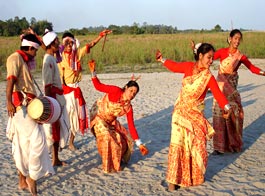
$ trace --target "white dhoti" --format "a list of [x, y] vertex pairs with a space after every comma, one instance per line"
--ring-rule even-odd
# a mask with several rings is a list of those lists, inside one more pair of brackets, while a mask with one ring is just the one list
[[67, 94], [64, 94], [64, 96], [66, 100], [66, 109], [69, 117], [70, 125], [70, 129], [73, 135], [77, 135], [75, 134], [80, 130], [79, 123], [79, 110], [78, 101], [75, 97], [74, 95], [74, 91], [71, 92]]
[[55, 173], [50, 159], [46, 142], [45, 134], [42, 125], [37, 123], [27, 115], [26, 107], [21, 107], [23, 108], [16, 112], [13, 118], [9, 118], [7, 127], [6, 132], [7, 137], [12, 141], [12, 153], [17, 169], [25, 176], [30, 176], [33, 180], [37, 180], [42, 177], [46, 175]]
[[[59, 144], [61, 149], [65, 148], [68, 142], [70, 126], [70, 124], [66, 107], [63, 107], [62, 112], [62, 113], [59, 119], [60, 125], [60, 139]], [[53, 136], [52, 133], [52, 124], [43, 124], [43, 127], [46, 135], [46, 139], [49, 151], [51, 151], [52, 146], [54, 142]]]

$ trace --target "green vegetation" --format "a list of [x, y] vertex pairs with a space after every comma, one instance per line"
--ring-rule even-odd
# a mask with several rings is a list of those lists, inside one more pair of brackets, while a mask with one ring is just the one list
[[[159, 34], [123, 35], [108, 35], [104, 47], [104, 52], [102, 49], [104, 38], [92, 49], [90, 54], [83, 58], [82, 65], [85, 73], [88, 73], [87, 64], [88, 60], [93, 59], [97, 62], [98, 72], [103, 72], [107, 73], [114, 72], [149, 72], [165, 70], [162, 66], [155, 61], [155, 53], [157, 49], [160, 49], [164, 57], [178, 61], [187, 61], [185, 60], [193, 61], [193, 54], [190, 47], [190, 40], [192, 39], [196, 42], [207, 42], [213, 44], [216, 49], [223, 47], [228, 47], [226, 42], [229, 32], [217, 32], [213, 33], [205, 32], [181, 32], [183, 33], [169, 34]], [[243, 32], [243, 40], [239, 49], [250, 58], [265, 58], [265, 32]], [[2, 73], [2, 77], [5, 76], [5, 66], [6, 58], [20, 47], [20, 42], [19, 37], [0, 37], [0, 68]], [[77, 38], [81, 43], [82, 46], [96, 38], [97, 35], [88, 35], [86, 36], [77, 36]], [[41, 71], [42, 60], [44, 53], [43, 49], [39, 49], [36, 59], [38, 67], [37, 66], [37, 71]]]

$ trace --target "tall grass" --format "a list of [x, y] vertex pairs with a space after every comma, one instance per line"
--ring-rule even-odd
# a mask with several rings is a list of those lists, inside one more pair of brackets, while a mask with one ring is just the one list
[[[227, 47], [227, 42], [226, 42], [229, 32], [223, 32], [219, 33], [179, 33], [171, 35], [108, 35], [104, 48], [102, 52], [103, 40], [102, 40], [91, 50], [90, 54], [85, 56], [82, 61], [84, 72], [88, 72], [87, 63], [89, 59], [94, 59], [97, 64], [97, 70], [100, 72], [118, 72], [151, 71], [158, 70], [161, 66], [155, 62], [155, 53], [158, 48], [161, 51], [164, 57], [178, 61], [193, 61], [193, 55], [190, 46], [190, 40], [192, 39], [196, 42], [207, 42], [213, 44], [216, 49], [223, 47]], [[241, 43], [240, 50], [250, 58], [265, 58], [265, 32], [243, 32], [243, 42]], [[20, 42], [18, 37], [0, 37], [0, 65], [2, 76], [5, 75], [5, 63], [8, 56], [19, 48]], [[87, 36], [78, 36], [77, 39], [81, 42], [81, 46], [83, 46], [97, 37], [94, 35], [89, 35]], [[39, 49], [36, 59], [38, 67], [37, 66], [37, 71], [41, 70], [43, 54], [46, 52], [41, 49]]]

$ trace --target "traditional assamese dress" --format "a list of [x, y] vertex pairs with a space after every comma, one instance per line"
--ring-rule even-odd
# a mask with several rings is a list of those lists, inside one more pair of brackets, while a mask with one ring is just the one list
[[76, 49], [71, 52], [62, 51], [61, 56], [61, 60], [58, 64], [60, 74], [63, 84], [64, 95], [66, 100], [66, 108], [69, 116], [70, 122], [70, 129], [74, 136], [79, 130], [83, 135], [88, 129], [88, 119], [87, 114], [86, 103], [81, 90], [79, 86], [79, 81], [80, 83], [82, 77], [81, 70], [82, 72], [81, 62], [81, 58], [86, 54], [90, 53], [90, 47], [88, 43], [86, 46]]
[[64, 148], [67, 144], [68, 139], [69, 135], [70, 124], [69, 119], [65, 105], [66, 105], [66, 101], [63, 94], [62, 84], [61, 82], [60, 75], [56, 61], [56, 59], [51, 55], [46, 53], [44, 56], [43, 62], [42, 73], [43, 84], [44, 88], [48, 88], [47, 87], [51, 88], [51, 95], [48, 96], [50, 96], [58, 101], [61, 107], [62, 112], [60, 118], [55, 122], [51, 124], [44, 124], [43, 126], [46, 134], [46, 138], [49, 150], [51, 150], [51, 148], [54, 142], [59, 142], [61, 148]]
[[222, 48], [215, 52], [214, 59], [220, 59], [219, 71], [216, 79], [220, 89], [229, 101], [234, 110], [235, 116], [235, 120], [222, 118], [222, 114], [223, 110], [219, 106], [214, 98], [213, 105], [213, 127], [216, 133], [213, 138], [214, 149], [222, 153], [227, 152], [239, 152], [242, 150], [243, 144], [242, 138], [244, 114], [240, 95], [237, 89], [239, 76], [238, 73], [238, 69], [242, 63], [253, 73], [258, 74], [261, 70], [252, 64], [245, 55], [241, 54], [239, 50], [232, 54], [229, 52], [229, 48]]
[[166, 180], [170, 183], [178, 185], [182, 187], [193, 186], [201, 184], [204, 182], [204, 175], [206, 171], [208, 156], [206, 148], [207, 140], [215, 133], [212, 127], [204, 116], [204, 100], [208, 89], [210, 88], [222, 109], [228, 102], [225, 97], [221, 92], [214, 77], [208, 69], [206, 69], [195, 75], [192, 75], [192, 73], [194, 62], [182, 62], [178, 63], [167, 59], [164, 64], [171, 71], [185, 74], [182, 83], [182, 88], [174, 107], [172, 118], [172, 127], [168, 158], [168, 166]]
[[[38, 124], [32, 119], [28, 116], [26, 106], [22, 105], [26, 101], [28, 102], [36, 96], [36, 92], [30, 72], [27, 64], [28, 60], [27, 56], [24, 52], [19, 50], [8, 57], [6, 67], [7, 65], [7, 80], [11, 79], [11, 78], [15, 79], [15, 82], [12, 95], [13, 103], [16, 108], [16, 112], [14, 116], [9, 118], [7, 127], [6, 132], [7, 137], [12, 141], [12, 153], [17, 169], [25, 176], [30, 176], [33, 180], [37, 180], [42, 177], [49, 174], [54, 174], [54, 170], [51, 163], [48, 152], [45, 135], [42, 125]], [[23, 94], [26, 95], [24, 98]]]
[[[139, 139], [137, 131], [134, 125], [133, 114], [133, 109], [130, 101], [123, 101], [122, 98], [123, 90], [116, 86], [103, 84], [99, 81], [97, 77], [93, 77], [92, 80], [95, 87], [98, 90], [106, 93], [102, 98], [97, 100], [92, 107], [90, 111], [90, 127], [92, 132], [96, 138], [98, 151], [102, 159], [102, 168], [105, 173], [120, 171], [121, 169], [121, 160], [125, 163], [129, 161], [131, 154], [133, 150], [133, 140], [135, 141]], [[124, 126], [121, 125], [117, 118], [126, 114], [129, 130], [130, 132], [127, 131]]]

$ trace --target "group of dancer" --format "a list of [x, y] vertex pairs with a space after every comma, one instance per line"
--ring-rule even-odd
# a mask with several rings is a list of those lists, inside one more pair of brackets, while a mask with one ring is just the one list
[[[134, 125], [132, 101], [140, 90], [137, 81], [133, 77], [123, 88], [116, 86], [101, 83], [96, 73], [96, 63], [93, 59], [87, 64], [92, 75], [91, 80], [96, 90], [106, 93], [103, 97], [97, 100], [90, 109], [89, 122], [84, 98], [79, 86], [82, 71], [81, 60], [84, 55], [89, 53], [92, 47], [96, 45], [103, 37], [111, 33], [110, 29], [102, 31], [97, 38], [81, 48], [77, 39], [69, 32], [63, 33], [61, 46], [58, 36], [55, 32], [47, 30], [41, 38], [30, 29], [28, 33], [22, 36], [20, 49], [9, 56], [7, 60], [7, 85], [6, 89], [7, 109], [9, 117], [7, 128], [7, 136], [12, 142], [12, 153], [19, 175], [19, 189], [28, 189], [32, 195], [37, 195], [37, 180], [44, 176], [55, 173], [52, 166], [63, 166], [68, 164], [59, 159], [59, 149], [67, 147], [71, 150], [76, 150], [74, 139], [79, 130], [83, 135], [89, 128], [96, 139], [98, 151], [102, 159], [102, 171], [106, 173], [121, 171], [121, 163], [128, 163], [133, 150], [134, 143], [137, 145], [142, 155], [147, 155], [149, 150], [142, 142]], [[208, 155], [206, 149], [207, 140], [213, 137], [214, 145], [214, 154], [219, 155], [228, 152], [240, 152], [242, 148], [243, 111], [239, 94], [237, 90], [238, 78], [238, 68], [243, 63], [254, 73], [265, 76], [265, 72], [251, 64], [247, 57], [239, 52], [238, 47], [242, 38], [242, 34], [238, 29], [230, 32], [229, 47], [216, 51], [212, 45], [207, 43], [193, 44], [195, 62], [177, 62], [164, 58], [158, 49], [155, 59], [173, 72], [184, 74], [181, 91], [173, 109], [171, 137], [168, 156], [168, 167], [167, 172], [168, 190], [172, 191], [182, 187], [195, 186], [203, 183], [207, 164]], [[61, 114], [58, 120], [50, 124], [42, 124], [32, 119], [27, 112], [27, 105], [38, 96], [36, 88], [37, 85], [31, 72], [36, 65], [34, 59], [40, 46], [47, 51], [43, 59], [42, 78], [44, 89], [44, 94], [57, 100], [61, 108]], [[213, 112], [213, 128], [204, 116], [204, 99], [209, 88], [212, 92], [214, 97]], [[213, 60], [220, 58], [220, 64], [217, 79], [212, 75], [209, 69]], [[116, 119], [126, 114], [129, 131]], [[50, 151], [52, 155], [52, 161], [49, 157]]]

